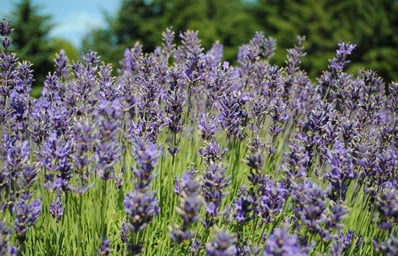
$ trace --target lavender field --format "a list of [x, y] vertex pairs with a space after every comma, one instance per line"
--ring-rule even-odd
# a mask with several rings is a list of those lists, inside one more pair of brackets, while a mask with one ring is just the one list
[[157, 49], [150, 53], [144, 53], [139, 43], [126, 50], [114, 77], [111, 65], [102, 62], [96, 52], [88, 52], [77, 62], [70, 63], [64, 50], [55, 55], [54, 68], [45, 81], [40, 99], [29, 96], [34, 80], [31, 65], [10, 50], [11, 23], [3, 20], [0, 24], [1, 47], [0, 60], [0, 255], [207, 255], [218, 256], [243, 255], [398, 255], [398, 82], [387, 83], [374, 72], [365, 68], [355, 75], [344, 72], [356, 44], [336, 42], [336, 54], [318, 78], [310, 79], [300, 65], [305, 58], [305, 38], [297, 37], [297, 44], [287, 51], [285, 64], [281, 66], [271, 64], [277, 41], [258, 32], [250, 41], [239, 48], [236, 65], [223, 61], [223, 46], [216, 41], [210, 49], [202, 49], [198, 32], [188, 31], [177, 35], [170, 29], [165, 31]]

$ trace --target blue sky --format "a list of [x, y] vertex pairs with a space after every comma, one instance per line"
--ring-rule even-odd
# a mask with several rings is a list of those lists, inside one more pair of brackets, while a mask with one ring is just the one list
[[[103, 12], [113, 15], [117, 13], [121, 0], [31, 0], [34, 5], [38, 5], [40, 7], [39, 14], [52, 15], [51, 20], [55, 25], [49, 36], [60, 37], [71, 41], [76, 47], [80, 47], [80, 42], [87, 31], [94, 27], [98, 27], [105, 24]], [[11, 13], [14, 9], [17, 3], [22, 2], [19, 0], [0, 0], [0, 18], [5, 18], [10, 17]]]

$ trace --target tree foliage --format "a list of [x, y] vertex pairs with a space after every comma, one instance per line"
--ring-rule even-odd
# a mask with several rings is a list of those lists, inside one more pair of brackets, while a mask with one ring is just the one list
[[[304, 59], [304, 67], [313, 75], [318, 75], [327, 64], [323, 56], [333, 56], [338, 41], [347, 41], [358, 44], [352, 56], [351, 72], [364, 67], [375, 70], [386, 79], [398, 80], [397, 72], [398, 64], [395, 60], [398, 56], [398, 0], [365, 0], [343, 1], [338, 2], [330, 0], [259, 0], [252, 6], [251, 11], [255, 14], [256, 20], [262, 27], [264, 32], [277, 38], [281, 50], [292, 46], [295, 39], [294, 35], [303, 35], [307, 37], [306, 46], [309, 57]], [[277, 54], [276, 59], [281, 61], [284, 56]]]
[[264, 31], [267, 36], [276, 37], [278, 44], [278, 50], [273, 61], [280, 65], [285, 58], [287, 48], [293, 47], [297, 35], [306, 36], [306, 47], [309, 57], [304, 59], [304, 66], [312, 77], [318, 75], [328, 64], [327, 59], [333, 56], [339, 41], [345, 41], [357, 44], [350, 67], [352, 73], [363, 67], [373, 69], [388, 80], [398, 80], [397, 68], [398, 46], [398, 2], [394, 0], [361, 0], [336, 2], [331, 0], [264, 0], [250, 1], [228, 0], [123, 0], [121, 7], [115, 17], [107, 17], [108, 23], [106, 27], [93, 30], [85, 39], [84, 50], [92, 49], [96, 50], [103, 56], [104, 60], [117, 64], [115, 60], [121, 57], [125, 48], [131, 48], [137, 40], [142, 42], [144, 51], [150, 51], [160, 44], [160, 35], [168, 27], [172, 26], [177, 33], [190, 29], [199, 31], [199, 35], [205, 47], [210, 47], [213, 42], [217, 40], [224, 44], [224, 58], [231, 61], [235, 59], [237, 47], [247, 41], [257, 31]]
[[161, 41], [161, 34], [167, 27], [172, 27], [175, 32], [179, 33], [188, 30], [197, 30], [204, 46], [208, 48], [217, 40], [223, 43], [225, 52], [225, 59], [230, 60], [235, 59], [237, 46], [245, 42], [252, 37], [255, 32], [262, 29], [239, 0], [221, 0], [217, 1], [207, 0], [132, 0], [123, 0], [120, 9], [115, 17], [107, 16], [107, 27], [94, 29], [86, 36], [83, 42], [83, 49], [86, 51], [90, 49], [96, 50], [105, 60], [117, 65], [117, 61], [122, 55], [125, 48], [131, 48], [137, 40], [143, 44], [143, 50], [147, 52], [151, 51], [157, 47]]
[[51, 17], [48, 15], [43, 15], [39, 13], [39, 6], [33, 5], [32, 1], [28, 0], [23, 0], [17, 4], [12, 14], [13, 27], [12, 40], [12, 44], [16, 53], [17, 53], [19, 58], [30, 61], [33, 65], [35, 81], [35, 85], [42, 85], [46, 76], [53, 68], [53, 58], [56, 50], [51, 45], [49, 35], [50, 31], [53, 27], [50, 21]]

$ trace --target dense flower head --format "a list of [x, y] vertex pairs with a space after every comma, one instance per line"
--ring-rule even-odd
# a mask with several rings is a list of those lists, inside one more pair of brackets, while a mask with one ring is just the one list
[[0, 36], [9, 36], [11, 33], [12, 29], [11, 25], [11, 21], [7, 21], [4, 19], [3, 18], [0, 22]]
[[387, 186], [390, 184], [385, 184], [385, 186], [377, 197], [376, 200], [376, 207], [379, 214], [379, 226], [383, 229], [390, 230], [398, 224], [398, 191], [395, 183], [395, 187], [392, 183], [391, 186]]
[[62, 218], [63, 214], [63, 207], [62, 200], [59, 194], [56, 194], [56, 195], [55, 199], [51, 202], [49, 211], [50, 211], [51, 216], [53, 217], [56, 222], [57, 222]]
[[219, 121], [221, 126], [227, 133], [228, 137], [232, 138], [243, 139], [243, 130], [246, 126], [248, 122], [248, 114], [245, 108], [245, 104], [248, 100], [245, 95], [238, 91], [232, 91], [234, 92], [224, 94], [220, 102], [220, 112]]
[[106, 256], [111, 255], [109, 254], [113, 251], [110, 247], [110, 241], [108, 240], [101, 240], [101, 248], [97, 250], [98, 254], [98, 255], [102, 256]]
[[201, 133], [201, 138], [207, 141], [208, 141], [212, 139], [214, 134], [218, 131], [219, 127], [215, 116], [210, 117], [208, 114], [202, 114], [202, 115], [198, 123], [198, 129]]
[[248, 192], [246, 187], [241, 187], [236, 199], [234, 200], [233, 205], [234, 210], [233, 217], [238, 223], [242, 223], [250, 221], [254, 216], [255, 213], [256, 201], [253, 194], [249, 192]]
[[288, 192], [285, 186], [282, 182], [274, 182], [269, 179], [264, 177], [259, 185], [259, 190], [257, 198], [258, 202], [258, 213], [261, 217], [264, 223], [269, 223], [273, 222], [282, 211], [285, 204], [286, 199], [288, 195]]
[[346, 64], [349, 62], [346, 58], [347, 56], [351, 55], [352, 51], [355, 49], [356, 45], [354, 44], [347, 43], [343, 42], [339, 42], [338, 45], [339, 48], [336, 51], [336, 57], [333, 58], [330, 62], [330, 69], [337, 72], [341, 72]]
[[332, 187], [331, 191], [331, 195], [332, 199], [340, 199], [344, 200], [346, 195], [347, 187], [348, 182], [353, 179], [358, 175], [354, 170], [354, 166], [353, 162], [352, 153], [350, 149], [345, 146], [343, 142], [337, 140], [334, 145], [333, 149], [327, 151], [327, 156], [331, 169], [327, 175]]
[[225, 190], [229, 183], [230, 177], [225, 177], [225, 169], [218, 165], [209, 165], [206, 170], [203, 176], [201, 187], [202, 193], [206, 206], [206, 210], [207, 216], [204, 222], [205, 226], [211, 226], [220, 213], [220, 209], [222, 200], [225, 196]]
[[396, 235], [391, 234], [388, 240], [384, 242], [376, 242], [375, 240], [374, 244], [377, 251], [382, 253], [385, 255], [397, 255], [398, 253], [398, 236]]
[[40, 154], [40, 162], [42, 167], [47, 171], [45, 187], [50, 190], [61, 190], [65, 191], [69, 190], [68, 185], [72, 176], [72, 166], [70, 157], [71, 151], [71, 144], [69, 140], [62, 136], [57, 136], [56, 132], [51, 132], [44, 142]]
[[19, 241], [22, 242], [26, 239], [26, 233], [30, 227], [34, 225], [41, 213], [41, 209], [42, 205], [41, 198], [36, 199], [30, 204], [22, 197], [19, 201], [17, 201], [13, 207], [13, 214], [16, 216], [15, 221], [15, 229], [16, 235]]
[[276, 228], [271, 235], [267, 240], [265, 246], [265, 250], [262, 256], [288, 256], [303, 255], [307, 255], [307, 248], [301, 245], [298, 236], [295, 234], [289, 234], [286, 226], [281, 228]]
[[197, 180], [195, 171], [192, 167], [189, 171], [184, 173], [181, 180], [177, 180], [175, 191], [178, 194], [180, 203], [176, 208], [177, 213], [183, 221], [181, 228], [177, 225], [172, 226], [170, 232], [170, 238], [175, 242], [180, 243], [193, 237], [193, 233], [190, 231], [190, 227], [199, 219], [199, 212], [202, 206], [203, 200], [200, 194], [200, 184]]
[[349, 249], [352, 244], [354, 244], [355, 239], [358, 239], [356, 240], [356, 244], [358, 247], [361, 243], [361, 237], [357, 238], [355, 233], [350, 230], [348, 230], [345, 232], [340, 231], [338, 235], [333, 241], [333, 243], [330, 249], [331, 256], [335, 256], [344, 255], [345, 250]]
[[210, 242], [206, 244], [206, 255], [211, 256], [231, 256], [236, 255], [237, 251], [236, 244], [235, 246], [236, 239], [235, 237], [227, 232], [222, 231], [220, 230], [215, 233], [213, 238]]
[[325, 239], [329, 239], [329, 235], [327, 231], [322, 227], [326, 219], [326, 215], [327, 203], [326, 198], [328, 193], [319, 186], [319, 185], [309, 180], [306, 180], [295, 189], [291, 194], [294, 201], [296, 205], [293, 210], [298, 218], [310, 232], [318, 233]]
[[6, 50], [10, 47], [11, 43], [11, 41], [9, 37], [11, 35], [12, 29], [11, 25], [11, 21], [7, 21], [4, 19], [3, 18], [0, 22], [0, 40], [1, 38], [3, 48]]
[[143, 230], [156, 215], [158, 215], [160, 210], [158, 205], [158, 201], [155, 197], [153, 193], [138, 191], [139, 190], [134, 190], [126, 195], [124, 199], [124, 208], [127, 215], [127, 225], [130, 231], [137, 232]]
[[204, 144], [199, 150], [199, 154], [204, 160], [207, 164], [213, 164], [219, 162], [227, 151], [227, 149], [222, 149], [220, 145], [220, 144], [213, 140], [212, 141], [206, 142]]
[[137, 166], [132, 168], [137, 179], [137, 183], [138, 188], [144, 188], [148, 186], [150, 182], [154, 177], [152, 173], [155, 167], [158, 158], [160, 157], [161, 153], [158, 146], [149, 141], [145, 141], [140, 138], [136, 136], [133, 140], [134, 142], [134, 147], [131, 153], [136, 162]]

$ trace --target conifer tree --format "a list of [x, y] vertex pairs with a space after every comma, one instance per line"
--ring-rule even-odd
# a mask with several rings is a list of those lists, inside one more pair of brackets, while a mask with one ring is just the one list
[[53, 60], [55, 52], [50, 43], [49, 34], [53, 26], [50, 22], [51, 16], [39, 13], [39, 6], [33, 5], [32, 1], [28, 0], [22, 0], [16, 7], [12, 14], [13, 23], [12, 44], [20, 59], [27, 60], [33, 64], [35, 83], [34, 81], [34, 86], [42, 86], [46, 76], [53, 68]]

